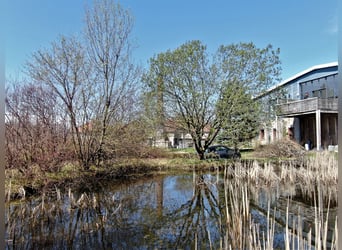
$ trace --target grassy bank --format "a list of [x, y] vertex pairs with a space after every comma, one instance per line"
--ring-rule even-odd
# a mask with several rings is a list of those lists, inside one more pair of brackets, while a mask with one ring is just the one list
[[172, 171], [189, 171], [195, 169], [209, 169], [216, 168], [225, 164], [226, 160], [212, 161], [202, 161], [197, 158], [195, 154], [186, 152], [176, 151], [171, 151], [165, 156], [154, 158], [144, 158], [140, 159], [134, 158], [124, 158], [113, 160], [99, 167], [95, 166], [91, 166], [89, 170], [85, 170], [75, 162], [67, 162], [61, 165], [57, 171], [51, 172], [42, 171], [38, 166], [34, 166], [30, 167], [30, 172], [26, 173], [22, 173], [16, 169], [11, 169], [5, 170], [5, 188], [6, 200], [18, 198], [35, 194], [40, 194], [50, 189], [59, 188], [66, 188], [72, 186], [80, 186], [89, 185], [93, 182], [97, 182], [103, 180], [131, 180]]
[[[69, 162], [60, 165], [57, 171], [51, 172], [42, 171], [38, 166], [31, 167], [29, 173], [22, 173], [15, 169], [10, 169], [5, 171], [6, 178], [5, 187], [6, 200], [14, 199], [35, 194], [40, 194], [56, 188], [60, 189], [80, 186], [92, 188], [92, 183], [104, 180], [114, 180], [118, 181], [125, 180], [132, 180], [143, 177], [166, 173], [174, 172], [198, 170], [207, 170], [222, 169], [228, 165], [234, 166], [242, 163], [244, 167], [252, 166], [254, 161], [258, 162], [261, 166], [265, 166], [265, 163], [272, 162], [278, 165], [282, 162], [291, 162], [292, 165], [299, 167], [305, 156], [309, 164], [315, 162], [318, 155], [322, 165], [326, 160], [326, 156], [321, 157], [322, 153], [317, 153], [313, 152], [302, 154], [300, 158], [286, 157], [269, 157], [265, 154], [260, 154], [258, 150], [255, 152], [250, 150], [242, 151], [242, 159], [236, 162], [232, 160], [200, 160], [193, 149], [187, 149], [185, 150], [168, 150], [156, 156], [148, 158], [122, 158], [113, 160], [104, 164], [100, 167], [92, 166], [86, 171], [75, 163]], [[325, 172], [324, 177], [332, 179], [333, 184], [337, 181], [330, 177], [335, 173]], [[317, 169], [313, 169], [309, 172], [304, 172], [307, 176], [310, 172], [313, 176]], [[329, 154], [336, 158], [335, 154], [327, 152]], [[299, 178], [306, 179], [305, 175]], [[285, 174], [290, 176], [289, 171]], [[261, 175], [257, 178], [264, 178]]]

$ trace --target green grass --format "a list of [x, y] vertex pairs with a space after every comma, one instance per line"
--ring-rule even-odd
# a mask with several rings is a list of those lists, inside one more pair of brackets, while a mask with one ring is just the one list
[[174, 148], [168, 149], [172, 152], [179, 152], [190, 153], [197, 154], [195, 149], [192, 147], [188, 148]]

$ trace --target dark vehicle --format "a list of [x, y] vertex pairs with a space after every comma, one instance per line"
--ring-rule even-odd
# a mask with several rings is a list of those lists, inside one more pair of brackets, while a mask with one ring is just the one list
[[211, 158], [226, 158], [224, 159], [232, 158], [234, 159], [241, 158], [241, 154], [240, 154], [239, 150], [235, 150], [222, 145], [214, 145], [207, 148], [204, 154], [206, 159]]

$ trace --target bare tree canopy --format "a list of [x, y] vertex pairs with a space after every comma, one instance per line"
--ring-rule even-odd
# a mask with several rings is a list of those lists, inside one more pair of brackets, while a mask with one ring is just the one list
[[56, 162], [61, 159], [65, 160], [72, 154], [66, 144], [67, 130], [63, 122], [64, 117], [59, 107], [56, 94], [49, 89], [43, 86], [29, 83], [21, 84], [12, 82], [6, 89], [6, 98], [5, 102], [6, 106], [5, 122], [6, 156], [7, 168], [15, 168], [23, 172], [30, 172], [30, 169], [33, 164], [38, 164], [41, 169], [48, 170], [52, 170]]
[[114, 4], [113, 1], [106, 0], [102, 1], [94, 1], [93, 8], [86, 11], [86, 19], [85, 36], [89, 60], [94, 68], [94, 82], [97, 87], [98, 106], [97, 119], [100, 123], [100, 129], [98, 153], [102, 154], [103, 147], [106, 141], [108, 127], [112, 122], [125, 120], [129, 119], [130, 110], [134, 110], [134, 104], [137, 98], [136, 94], [138, 87], [138, 83], [139, 69], [132, 63], [130, 37], [133, 25], [133, 19], [130, 13], [118, 4]]
[[79, 127], [83, 126], [87, 115], [87, 111], [82, 109], [82, 107], [86, 107], [89, 99], [83, 99], [85, 90], [85, 84], [87, 80], [87, 74], [89, 70], [88, 65], [85, 59], [85, 53], [82, 45], [74, 38], [67, 38], [62, 36], [58, 42], [53, 42], [51, 50], [40, 50], [33, 54], [31, 61], [27, 63], [27, 70], [32, 79], [36, 81], [39, 84], [44, 84], [53, 90], [60, 99], [68, 115], [70, 123], [70, 128], [72, 133], [72, 137], [74, 148], [79, 160], [86, 166], [88, 166], [90, 159], [89, 151], [87, 145], [83, 139]]
[[130, 35], [133, 25], [133, 20], [130, 13], [114, 2], [105, 0], [106, 1], [94, 1], [91, 8], [86, 9], [84, 36], [78, 38], [61, 36], [59, 40], [52, 43], [51, 48], [44, 50], [40, 50], [33, 54], [32, 59], [27, 63], [26, 68], [31, 79], [50, 88], [58, 97], [68, 116], [74, 148], [80, 162], [87, 169], [92, 162], [99, 163], [105, 156], [104, 148], [106, 143], [111, 143], [109, 133], [113, 131], [110, 126], [116, 127], [115, 131], [119, 131], [118, 124], [124, 127], [135, 118], [137, 108], [139, 69], [131, 60], [131, 52]]

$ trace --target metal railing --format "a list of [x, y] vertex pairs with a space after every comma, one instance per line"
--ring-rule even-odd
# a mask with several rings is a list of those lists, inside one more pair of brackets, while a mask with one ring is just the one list
[[281, 115], [287, 115], [303, 113], [312, 112], [317, 110], [328, 111], [337, 111], [338, 109], [338, 98], [330, 98], [322, 99], [324, 98], [313, 97], [315, 98], [311, 98], [299, 100], [280, 100], [278, 104], [277, 105], [278, 114]]

